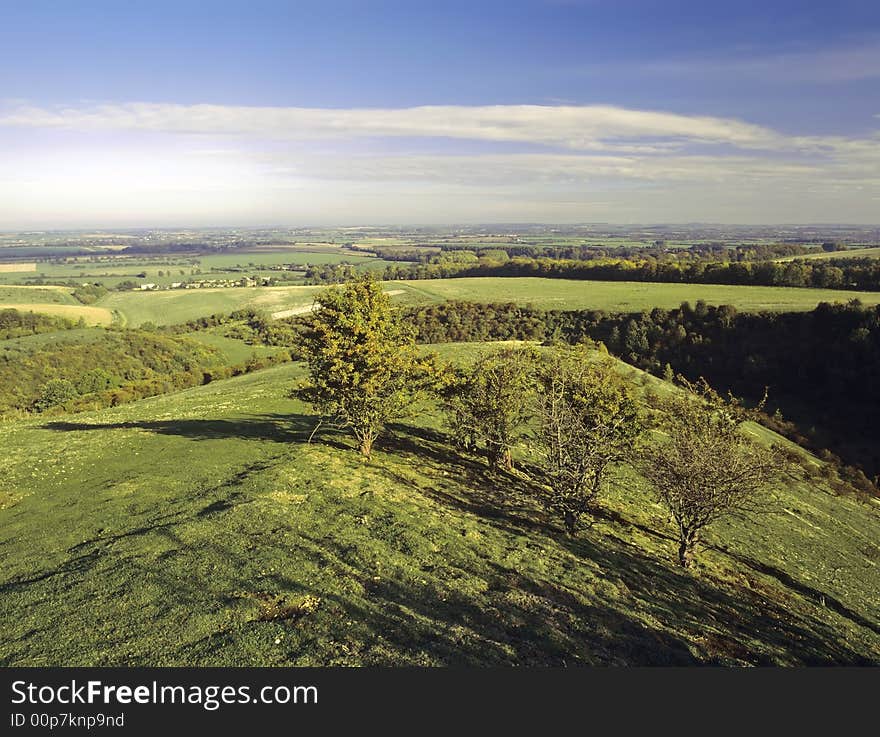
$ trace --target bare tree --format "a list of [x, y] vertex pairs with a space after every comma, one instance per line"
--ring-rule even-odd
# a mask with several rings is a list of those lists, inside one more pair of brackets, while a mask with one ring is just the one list
[[538, 373], [537, 414], [539, 422], [535, 438], [535, 445], [548, 490], [542, 499], [547, 510], [561, 517], [567, 533], [574, 534], [608, 482], [608, 471], [615, 465], [631, 457], [632, 450], [644, 428], [639, 416], [638, 407], [627, 385], [608, 358], [596, 360], [582, 348], [558, 350], [542, 360]]
[[767, 513], [771, 509], [767, 487], [786, 470], [787, 460], [777, 446], [766, 447], [750, 440], [741, 431], [748, 414], [737, 399], [720, 397], [703, 379], [693, 384], [679, 376], [679, 381], [686, 390], [658, 400], [661, 418], [658, 430], [663, 437], [643, 450], [641, 467], [644, 476], [651, 483], [663, 505], [668, 509], [678, 530], [678, 561], [683, 568], [689, 567], [706, 527], [720, 519], [733, 516], [748, 517]]

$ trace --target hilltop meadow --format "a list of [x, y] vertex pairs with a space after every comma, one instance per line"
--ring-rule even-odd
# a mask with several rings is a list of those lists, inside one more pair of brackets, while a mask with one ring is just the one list
[[[4, 551], [2, 662], [6, 665], [179, 665], [698, 664], [773, 664], [880, 662], [876, 566], [880, 556], [880, 518], [876, 510], [837, 494], [809, 472], [810, 459], [774, 490], [779, 508], [756, 525], [731, 520], [712, 532], [695, 574], [678, 568], [664, 510], [648, 494], [640, 477], [625, 467], [588, 530], [571, 539], [536, 504], [526, 476], [495, 471], [451, 445], [433, 409], [392, 427], [369, 460], [361, 459], [345, 435], [323, 431], [309, 441], [317, 419], [302, 403], [285, 397], [303, 369], [292, 364], [103, 411], [54, 416], [0, 425], [5, 502], [0, 513]], [[445, 345], [442, 356], [465, 363], [489, 346]], [[759, 443], [774, 436], [754, 427]]]

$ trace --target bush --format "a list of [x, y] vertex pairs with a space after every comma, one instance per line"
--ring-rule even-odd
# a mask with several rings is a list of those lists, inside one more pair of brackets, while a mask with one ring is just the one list
[[34, 404], [34, 409], [40, 413], [50, 408], [62, 405], [78, 397], [79, 393], [73, 383], [66, 379], [52, 379], [42, 386], [40, 395]]

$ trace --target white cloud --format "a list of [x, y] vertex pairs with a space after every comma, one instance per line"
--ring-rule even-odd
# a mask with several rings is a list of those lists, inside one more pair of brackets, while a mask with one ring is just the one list
[[420, 222], [516, 220], [711, 220], [735, 222], [876, 221], [876, 194], [880, 187], [880, 137], [793, 136], [738, 120], [599, 106], [434, 106], [400, 109], [343, 109], [269, 108], [138, 103], [50, 108], [18, 103], [0, 107], [0, 227], [81, 222], [100, 224], [298, 222]]
[[192, 105], [137, 102], [80, 107], [40, 107], [18, 104], [0, 112], [0, 125], [33, 128], [45, 127], [78, 130], [130, 130], [190, 133], [247, 135], [273, 139], [392, 138], [444, 138], [540, 144], [586, 150], [624, 150], [632, 147], [661, 150], [652, 141], [695, 141], [750, 146], [773, 145], [780, 137], [769, 129], [732, 119], [638, 110], [603, 105], [575, 106], [506, 105], [490, 106], [426, 106], [396, 109], [328, 109], [285, 107], [251, 107], [202, 104]]

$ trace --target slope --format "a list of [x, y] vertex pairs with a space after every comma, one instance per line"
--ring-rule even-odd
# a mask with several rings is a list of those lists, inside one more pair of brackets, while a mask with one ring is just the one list
[[[755, 526], [737, 523], [717, 529], [694, 574], [677, 570], [666, 520], [637, 477], [625, 471], [595, 524], [575, 539], [568, 538], [536, 506], [522, 476], [496, 476], [478, 459], [457, 454], [447, 444], [430, 412], [394, 428], [370, 462], [361, 460], [345, 437], [325, 432], [307, 444], [315, 419], [285, 393], [301, 368], [288, 365], [99, 412], [0, 425], [0, 541], [4, 562], [0, 592], [0, 663], [12, 665], [622, 664], [779, 664], [880, 662], [877, 567], [880, 557], [880, 515], [852, 500], [833, 496], [821, 484], [800, 475], [780, 491], [781, 509]], [[448, 355], [473, 355], [479, 346], [445, 346]]]

